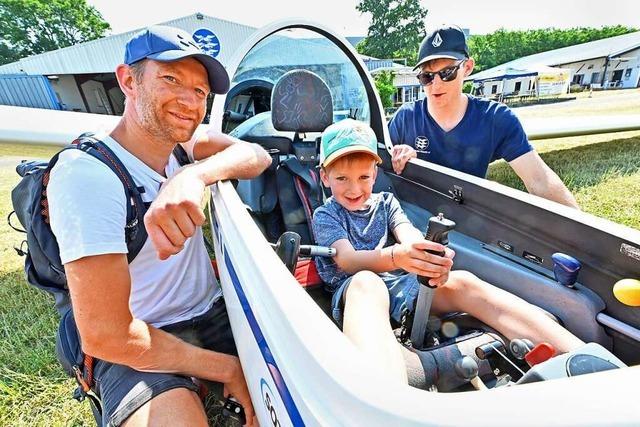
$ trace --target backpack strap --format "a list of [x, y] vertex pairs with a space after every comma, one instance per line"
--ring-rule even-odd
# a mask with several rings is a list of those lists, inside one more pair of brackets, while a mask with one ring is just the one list
[[83, 134], [74, 141], [74, 145], [79, 149], [103, 162], [113, 171], [123, 184], [125, 191], [125, 195], [128, 201], [127, 206], [127, 213], [125, 229], [125, 235], [128, 251], [127, 258], [130, 264], [140, 251], [145, 243], [147, 238], [147, 232], [144, 226], [144, 217], [147, 207], [143, 201], [141, 196], [145, 188], [137, 186], [126, 168], [112, 150], [102, 141], [98, 139], [92, 134]]
[[181, 144], [176, 144], [172, 152], [177, 161], [180, 166], [184, 166], [189, 164], [192, 163], [188, 156], [187, 152]]

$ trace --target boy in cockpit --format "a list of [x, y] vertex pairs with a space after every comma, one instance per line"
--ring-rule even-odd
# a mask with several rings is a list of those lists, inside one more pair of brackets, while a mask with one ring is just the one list
[[[436, 287], [432, 309], [435, 314], [459, 311], [466, 312], [491, 326], [510, 339], [527, 338], [536, 343], [544, 341], [553, 345], [559, 353], [580, 347], [584, 343], [532, 305], [518, 297], [491, 285], [466, 271], [452, 271], [454, 253], [451, 249], [427, 240], [409, 221], [393, 194], [385, 192], [372, 193], [378, 165], [381, 161], [377, 153], [377, 140], [371, 128], [365, 124], [351, 119], [346, 119], [328, 127], [321, 137], [320, 174], [323, 184], [331, 189], [332, 195], [314, 214], [313, 227], [317, 244], [335, 248], [338, 254], [333, 258], [316, 258], [318, 272], [333, 293], [332, 314], [350, 340], [371, 360], [391, 377], [407, 383], [407, 376], [401, 349], [391, 329], [389, 317], [400, 323], [403, 312], [413, 310], [420, 285], [416, 275], [429, 277], [429, 284]], [[443, 257], [426, 252], [426, 250], [446, 253]], [[399, 243], [390, 244], [391, 235]]]

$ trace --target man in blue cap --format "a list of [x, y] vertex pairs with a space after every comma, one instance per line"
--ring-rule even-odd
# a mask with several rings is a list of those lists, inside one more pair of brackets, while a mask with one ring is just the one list
[[394, 146], [392, 157], [395, 172], [401, 172], [409, 159], [415, 157], [480, 177], [485, 177], [490, 162], [501, 158], [506, 160], [523, 182], [530, 193], [573, 207], [578, 207], [574, 198], [560, 179], [544, 162], [530, 144], [519, 120], [506, 105], [462, 93], [464, 78], [472, 73], [475, 61], [470, 57], [463, 31], [455, 26], [441, 26], [426, 36], [421, 44], [417, 63], [413, 70], [420, 69], [417, 77], [425, 93], [423, 100], [405, 104], [400, 108], [389, 123], [389, 133]]
[[[270, 164], [270, 156], [259, 146], [243, 142], [211, 130], [201, 135], [193, 135], [205, 116], [207, 98], [210, 92], [222, 94], [229, 89], [229, 79], [223, 65], [200, 50], [189, 34], [176, 28], [155, 26], [136, 34], [127, 44], [124, 63], [116, 68], [117, 80], [126, 98], [124, 116], [113, 130], [100, 138], [125, 166], [138, 187], [143, 189], [142, 199], [150, 204], [144, 220], [149, 237], [138, 255], [128, 263], [125, 233], [127, 202], [121, 181], [106, 165], [80, 150], [65, 150], [51, 173], [48, 191], [51, 226], [58, 242], [71, 296], [74, 315], [84, 353], [93, 357], [91, 389], [101, 398], [103, 425], [207, 425], [207, 418], [192, 377], [221, 383], [244, 406], [249, 423], [253, 422], [253, 409], [232, 336], [220, 286], [215, 278], [203, 240], [201, 226], [205, 221], [201, 203], [207, 186], [220, 180], [255, 177]], [[181, 168], [172, 152], [177, 143], [182, 144], [191, 160], [201, 160]]]

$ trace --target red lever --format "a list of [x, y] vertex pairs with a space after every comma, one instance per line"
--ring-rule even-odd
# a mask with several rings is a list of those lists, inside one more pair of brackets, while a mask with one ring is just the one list
[[556, 349], [550, 344], [544, 342], [537, 345], [530, 351], [524, 357], [527, 363], [532, 367], [547, 360], [551, 358], [556, 354]]

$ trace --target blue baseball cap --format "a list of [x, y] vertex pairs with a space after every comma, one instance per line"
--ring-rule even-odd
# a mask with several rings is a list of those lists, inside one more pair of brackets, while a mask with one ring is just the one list
[[131, 65], [146, 58], [162, 62], [170, 62], [192, 57], [200, 62], [206, 68], [211, 92], [218, 94], [224, 94], [228, 91], [230, 83], [228, 74], [222, 64], [211, 56], [204, 53], [195, 42], [192, 36], [185, 31], [173, 27], [157, 25], [149, 27], [133, 36], [126, 44], [124, 61], [126, 65]]
[[326, 167], [339, 158], [347, 154], [358, 152], [370, 153], [377, 163], [381, 163], [382, 161], [377, 152], [377, 139], [375, 133], [366, 123], [349, 118], [340, 121], [327, 127], [321, 136], [320, 157], [320, 162], [321, 166]]

